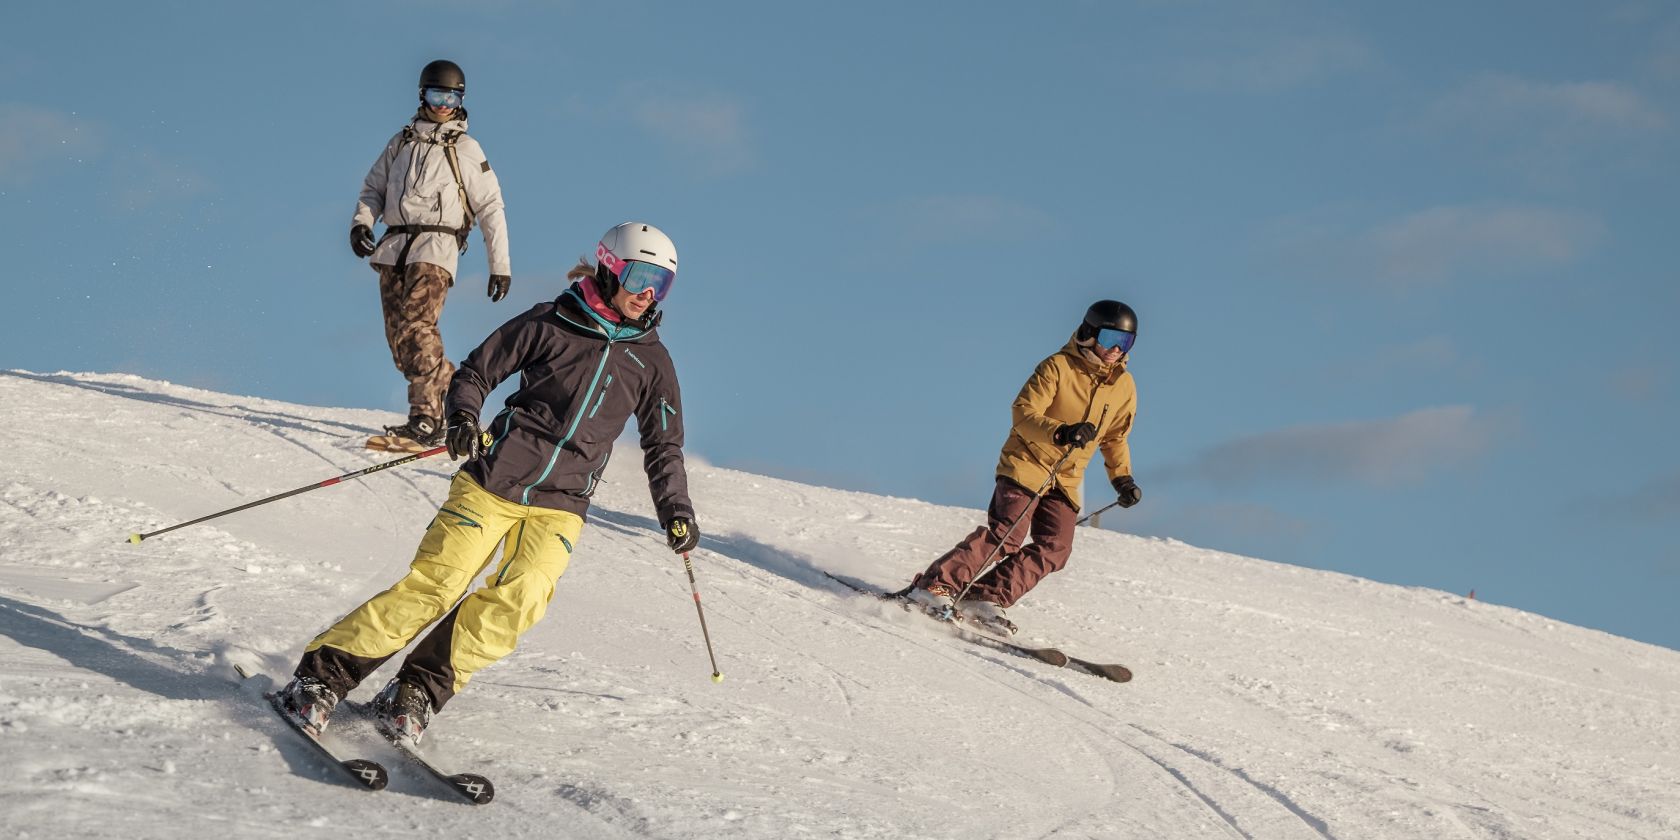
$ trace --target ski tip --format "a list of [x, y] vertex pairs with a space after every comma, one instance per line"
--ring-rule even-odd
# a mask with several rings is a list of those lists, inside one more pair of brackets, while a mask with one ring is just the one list
[[494, 787], [487, 778], [474, 774], [463, 773], [450, 776], [449, 781], [460, 792], [475, 805], [489, 804], [494, 799]]
[[384, 767], [374, 762], [362, 759], [350, 759], [340, 762], [348, 771], [368, 789], [372, 791], [381, 791], [388, 785], [388, 774]]
[[143, 536], [138, 533], [131, 533], [128, 538], [128, 542], [132, 544], [138, 544], [143, 540]]

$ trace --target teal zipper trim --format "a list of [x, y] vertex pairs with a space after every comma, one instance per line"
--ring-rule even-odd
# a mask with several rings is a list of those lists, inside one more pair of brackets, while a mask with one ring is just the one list
[[[504, 440], [511, 431], [511, 417], [507, 422], [500, 437], [494, 438], [492, 444], [486, 451], [487, 454], [493, 453], [501, 441]], [[495, 423], [513, 411], [511, 406], [500, 411], [492, 421], [491, 426], [494, 427]]]
[[522, 520], [521, 522], [511, 550], [504, 546], [504, 553], [507, 557], [506, 561], [498, 572], [497, 585], [501, 584], [505, 576], [513, 561], [517, 556], [517, 549], [522, 539], [526, 522]]
[[566, 548], [568, 554], [574, 553], [574, 549], [572, 543], [567, 539], [565, 535], [556, 532], [555, 536], [560, 539], [560, 540]]
[[660, 397], [661, 411], [660, 417], [662, 432], [669, 429], [667, 412], [671, 415], [675, 415], [678, 411], [664, 398]]
[[534, 481], [526, 487], [522, 494], [521, 503], [528, 505], [531, 490], [538, 484], [542, 483], [550, 475], [565, 444], [573, 437], [585, 414], [581, 406], [587, 404], [601, 378], [602, 373], [610, 356], [612, 342], [609, 340], [588, 388], [569, 428], [563, 438], [556, 443], [553, 453], [542, 474]]

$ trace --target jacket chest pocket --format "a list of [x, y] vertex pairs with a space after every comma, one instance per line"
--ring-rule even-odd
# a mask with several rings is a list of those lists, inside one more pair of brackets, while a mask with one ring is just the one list
[[609, 373], [605, 377], [603, 384], [588, 411], [587, 417], [592, 420], [596, 417], [605, 402], [615, 380], [614, 375]]

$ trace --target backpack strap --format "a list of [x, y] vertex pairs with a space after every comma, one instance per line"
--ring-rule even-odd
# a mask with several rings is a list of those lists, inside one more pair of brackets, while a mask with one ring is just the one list
[[459, 200], [463, 209], [464, 223], [462, 227], [443, 229], [455, 233], [461, 253], [465, 253], [468, 246], [468, 236], [475, 223], [476, 215], [469, 201], [456, 150], [457, 141], [463, 132], [453, 130], [442, 133], [441, 137], [435, 133], [423, 135], [416, 131], [412, 123], [404, 126], [402, 133], [403, 144], [418, 142], [443, 147], [446, 159], [449, 165], [458, 189]]

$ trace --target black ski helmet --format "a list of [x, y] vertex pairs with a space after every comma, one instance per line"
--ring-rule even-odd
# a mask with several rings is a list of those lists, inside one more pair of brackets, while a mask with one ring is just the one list
[[426, 65], [422, 70], [419, 79], [419, 87], [422, 91], [427, 88], [436, 88], [452, 90], [465, 94], [466, 89], [464, 72], [456, 63], [446, 60], [435, 60]]
[[1089, 307], [1078, 330], [1077, 336], [1080, 341], [1087, 341], [1095, 337], [1098, 331], [1105, 328], [1137, 333], [1137, 315], [1127, 304], [1113, 300], [1100, 300]]

